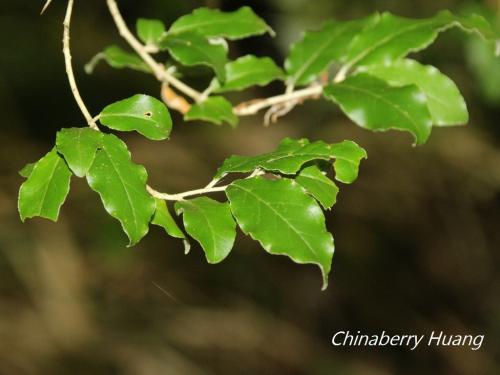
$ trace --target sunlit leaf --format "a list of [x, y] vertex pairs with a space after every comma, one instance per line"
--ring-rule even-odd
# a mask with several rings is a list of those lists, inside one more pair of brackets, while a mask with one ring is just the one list
[[75, 175], [79, 177], [84, 177], [93, 163], [95, 155], [101, 144], [103, 134], [87, 127], [85, 128], [69, 128], [60, 130], [57, 134], [56, 143], [57, 151], [62, 155], [63, 155], [68, 165]]
[[216, 174], [216, 178], [220, 178], [229, 173], [245, 173], [260, 169], [271, 172], [277, 172], [289, 175], [296, 174], [305, 163], [316, 160], [329, 160], [338, 156], [343, 157], [336, 150], [335, 145], [330, 145], [320, 141], [311, 143], [306, 139], [295, 140], [287, 138], [280, 142], [276, 150], [271, 152], [255, 156], [242, 156], [234, 155], [225, 160], [223, 164], [218, 170]]
[[420, 88], [427, 98], [427, 103], [434, 125], [441, 126], [462, 125], [468, 122], [468, 113], [465, 101], [453, 81], [440, 72], [434, 66], [425, 66], [413, 60], [405, 59], [386, 65], [375, 65], [367, 68], [367, 72], [372, 75], [384, 80], [392, 85], [399, 86], [409, 85], [413, 84]]
[[300, 185], [289, 179], [271, 180], [258, 177], [249, 179], [235, 181], [228, 187], [227, 192], [233, 214], [243, 232], [261, 243], [262, 247], [271, 254], [286, 255], [296, 262], [302, 264], [315, 264], [320, 268], [323, 276], [323, 290], [327, 287], [329, 274], [334, 251], [333, 236], [326, 230], [324, 216], [321, 208], [313, 198], [304, 192]]
[[147, 234], [149, 223], [155, 211], [156, 206], [154, 198], [147, 192], [146, 187], [147, 173], [144, 167], [133, 163], [129, 152], [125, 144], [114, 135], [108, 134], [103, 136], [101, 149], [98, 150], [93, 163], [87, 174], [87, 180], [90, 187], [99, 194], [106, 210], [111, 216], [119, 220], [132, 245], [136, 243]]
[[85, 65], [85, 70], [88, 74], [92, 73], [98, 63], [103, 60], [107, 62], [111, 67], [119, 69], [124, 68], [128, 68], [148, 73], [152, 72], [151, 71], [147, 64], [137, 55], [131, 52], [128, 52], [117, 46], [112, 45], [108, 47], [103, 51], [94, 56], [90, 62]]
[[364, 73], [348, 77], [345, 81], [325, 87], [324, 92], [325, 97], [337, 103], [350, 119], [361, 127], [375, 131], [382, 131], [394, 129], [410, 132], [415, 138], [417, 144], [422, 144], [427, 140], [431, 132], [432, 120], [427, 105], [427, 101], [424, 93], [414, 85], [399, 87], [394, 87], [379, 79]]
[[230, 102], [224, 98], [219, 96], [212, 96], [203, 101], [203, 102], [192, 105], [190, 109], [183, 118], [187, 121], [200, 120], [211, 122], [217, 125], [221, 125], [223, 122], [227, 122], [233, 127], [237, 125], [238, 121], [238, 117], [233, 112], [233, 108]]
[[205, 196], [193, 199], [177, 202], [175, 206], [177, 213], [183, 215], [184, 226], [188, 234], [200, 243], [205, 253], [207, 261], [212, 264], [218, 263], [225, 259], [229, 254], [233, 246], [236, 235], [236, 224], [231, 214], [228, 203], [221, 203]]
[[487, 39], [495, 40], [495, 34], [486, 20], [479, 15], [461, 17], [453, 15], [450, 11], [441, 11], [433, 17], [424, 19], [413, 19], [396, 16], [389, 13], [382, 14], [379, 22], [367, 28], [353, 41], [347, 58], [346, 65], [351, 67], [358, 66], [365, 66], [383, 63], [389, 63], [403, 57], [412, 52], [416, 52], [426, 48], [436, 39], [439, 33], [455, 26], [469, 32], [477, 33]]
[[224, 92], [241, 90], [254, 85], [264, 86], [274, 80], [283, 79], [284, 75], [283, 71], [277, 66], [273, 60], [267, 57], [260, 58], [252, 55], [247, 55], [229, 63], [225, 66], [226, 80], [221, 87], [217, 88], [216, 92]]
[[172, 127], [172, 121], [168, 109], [162, 102], [155, 98], [145, 95], [138, 94], [131, 97], [114, 103], [109, 105], [102, 110], [99, 119], [102, 124], [112, 129], [124, 131], [136, 131], [148, 138], [154, 140], [162, 140], [168, 138]]
[[272, 29], [259, 17], [255, 14], [251, 8], [244, 6], [233, 12], [223, 12], [217, 9], [201, 8], [196, 9], [190, 14], [181, 17], [174, 22], [169, 30], [170, 34], [179, 34], [189, 32], [195, 32], [200, 33], [207, 37], [224, 37], [230, 39], [239, 39], [254, 35], [259, 35], [268, 32], [272, 34]]
[[339, 190], [335, 183], [330, 179], [315, 165], [311, 165], [302, 169], [296, 178], [296, 182], [300, 185], [326, 209], [330, 209], [336, 202], [337, 195]]
[[147, 45], [156, 45], [162, 38], [165, 32], [165, 26], [161, 20], [139, 18], [136, 27], [139, 38]]
[[328, 21], [317, 31], [305, 32], [301, 40], [291, 46], [290, 53], [285, 62], [285, 66], [289, 79], [289, 83], [295, 85], [304, 85], [313, 81], [334, 62], [340, 63], [344, 61], [346, 57], [353, 38], [362, 30], [369, 25], [378, 21], [379, 15], [376, 14], [367, 18], [348, 22]]
[[358, 178], [359, 166], [362, 159], [367, 159], [367, 152], [353, 141], [344, 141], [342, 142], [331, 145], [332, 155], [335, 159], [334, 165], [335, 173], [335, 180], [348, 184], [352, 183]]
[[27, 218], [31, 218], [37, 216], [46, 218], [53, 221], [57, 221], [60, 209], [66, 198], [69, 191], [71, 172], [63, 159], [54, 148], [36, 163], [33, 167], [27, 179], [21, 186], [19, 193], [18, 204], [18, 209], [22, 222]]
[[212, 43], [202, 35], [194, 32], [187, 32], [180, 34], [168, 34], [160, 43], [160, 47], [169, 51], [173, 58], [182, 64], [187, 66], [206, 65], [212, 68], [220, 81], [225, 81], [225, 65], [227, 62], [227, 52], [223, 45]]

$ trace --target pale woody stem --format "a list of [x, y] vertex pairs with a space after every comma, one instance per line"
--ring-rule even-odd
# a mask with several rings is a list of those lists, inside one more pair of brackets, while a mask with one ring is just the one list
[[[74, 2], [74, 0], [68, 0], [68, 3], [65, 18], [63, 23], [64, 27], [63, 40], [63, 52], [65, 60], [65, 66], [68, 79], [71, 89], [73, 95], [76, 102], [87, 122], [90, 127], [97, 130], [97, 126], [93, 118], [82, 99], [77, 86], [72, 65], [72, 58], [70, 50], [70, 31], [71, 19]], [[50, 5], [50, 2], [46, 3]]]
[[162, 82], [167, 82], [180, 91], [194, 100], [198, 102], [202, 95], [202, 94], [192, 88], [176, 78], [165, 70], [164, 66], [158, 63], [148, 52], [146, 47], [140, 43], [134, 35], [129, 30], [120, 12], [115, 0], [107, 0], [107, 6], [120, 34], [151, 69], [158, 80]]

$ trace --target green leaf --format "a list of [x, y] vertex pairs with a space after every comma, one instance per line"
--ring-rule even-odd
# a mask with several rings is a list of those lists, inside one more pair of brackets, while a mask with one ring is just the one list
[[133, 163], [129, 152], [125, 144], [118, 138], [111, 134], [103, 134], [102, 147], [98, 151], [91, 167], [87, 174], [87, 180], [90, 187], [99, 194], [106, 210], [111, 216], [119, 220], [132, 246], [148, 233], [148, 225], [156, 209], [155, 201], [152, 196], [148, 194], [146, 187], [147, 173], [144, 167]]
[[254, 85], [258, 85], [263, 86], [274, 80], [283, 79], [284, 75], [283, 71], [277, 66], [273, 60], [267, 57], [260, 58], [252, 55], [247, 55], [228, 63], [225, 67], [226, 80], [220, 87], [215, 90], [217, 92], [238, 91]]
[[46, 218], [53, 221], [57, 221], [60, 209], [66, 198], [69, 191], [70, 185], [71, 172], [63, 159], [58, 154], [54, 148], [36, 163], [33, 168], [26, 181], [20, 187], [18, 202], [18, 208], [22, 222], [23, 220], [37, 216]]
[[[299, 171], [305, 163], [316, 160], [329, 160], [338, 157], [345, 157], [338, 151], [340, 146], [330, 145], [320, 141], [311, 143], [306, 139], [295, 140], [287, 138], [282, 140], [276, 150], [271, 152], [255, 156], [242, 156], [234, 155], [225, 160], [223, 164], [217, 171], [215, 178], [220, 178], [229, 173], [245, 173], [260, 169], [271, 172], [277, 172], [289, 175], [292, 175]], [[364, 151], [356, 145], [358, 149]], [[353, 146], [356, 143], [352, 142]]]
[[304, 33], [303, 38], [291, 46], [290, 54], [285, 62], [285, 68], [289, 76], [289, 83], [295, 85], [305, 85], [312, 82], [334, 62], [342, 62], [346, 57], [353, 38], [362, 30], [369, 25], [376, 23], [380, 17], [378, 13], [372, 16], [358, 20], [346, 22], [329, 21], [323, 24], [321, 28], [317, 31], [309, 32]]
[[91, 61], [85, 65], [85, 70], [87, 74], [91, 74], [95, 68], [98, 63], [102, 60], [106, 61], [111, 67], [119, 69], [125, 68], [129, 68], [134, 70], [141, 71], [146, 73], [150, 73], [151, 71], [147, 64], [137, 55], [133, 53], [125, 51], [121, 48], [113, 45], [108, 47], [102, 52], [99, 53], [91, 59]]
[[354, 182], [358, 176], [359, 166], [362, 159], [366, 159], [367, 157], [366, 151], [354, 142], [350, 141], [344, 141], [331, 146], [333, 158], [335, 157], [334, 167], [335, 171], [335, 179], [343, 183], [349, 184]]
[[258, 177], [249, 179], [235, 181], [227, 188], [226, 192], [229, 199], [232, 211], [242, 231], [261, 243], [264, 249], [271, 254], [286, 255], [296, 262], [302, 264], [314, 264], [320, 267], [323, 277], [323, 289], [326, 289], [334, 250], [333, 237], [326, 229], [324, 216], [321, 208], [313, 198], [306, 194], [300, 186], [290, 179], [268, 180]]
[[192, 105], [190, 109], [183, 118], [187, 121], [200, 120], [211, 122], [217, 125], [221, 125], [223, 122], [227, 122], [234, 128], [238, 122], [238, 117], [233, 112], [233, 108], [230, 102], [224, 98], [219, 96], [212, 96], [203, 101], [203, 102]]
[[335, 183], [331, 180], [315, 165], [311, 165], [302, 169], [296, 178], [296, 182], [300, 185], [326, 209], [330, 209], [336, 202], [336, 198], [339, 190]]
[[139, 37], [146, 45], [156, 45], [162, 38], [165, 32], [165, 26], [162, 21], [154, 19], [147, 19], [141, 18], [137, 20], [136, 30]]
[[145, 95], [139, 94], [131, 97], [114, 103], [109, 105], [102, 110], [99, 119], [102, 124], [112, 129], [124, 131], [136, 131], [148, 138], [154, 140], [162, 140], [168, 138], [172, 128], [172, 121], [168, 109], [162, 102], [155, 98]]
[[221, 203], [207, 197], [200, 197], [189, 200], [179, 201], [174, 205], [178, 214], [183, 214], [184, 225], [187, 233], [200, 243], [205, 253], [207, 261], [212, 264], [218, 263], [225, 259], [229, 254], [233, 246], [236, 235], [236, 224], [232, 216], [228, 203]]
[[203, 35], [192, 32], [175, 35], [171, 34], [162, 39], [160, 46], [163, 49], [168, 49], [173, 58], [182, 64], [187, 66], [206, 65], [212, 68], [220, 81], [225, 81], [225, 72], [224, 67], [227, 62], [227, 51], [223, 45], [210, 43]]
[[481, 93], [490, 104], [494, 106], [498, 106], [500, 102], [500, 59], [491, 48], [480, 40], [472, 39], [467, 42], [466, 50], [468, 63], [479, 87]]
[[167, 205], [165, 201], [159, 199], [155, 199], [156, 203], [156, 210], [152, 219], [151, 223], [155, 225], [159, 226], [165, 229], [166, 233], [171, 236], [176, 238], [185, 239], [185, 235], [176, 223], [170, 213], [168, 209]]
[[389, 65], [375, 65], [367, 68], [368, 73], [386, 81], [391, 85], [396, 86], [403, 86], [413, 84], [420, 88], [427, 98], [427, 104], [434, 124], [438, 126], [443, 126], [462, 125], [468, 123], [468, 113], [465, 101], [458, 89], [452, 80], [443, 74], [433, 66], [425, 66], [413, 60], [407, 59], [405, 60], [399, 60]]
[[28, 163], [18, 172], [20, 176], [27, 178], [30, 176], [36, 164], [37, 163]]
[[427, 140], [431, 132], [432, 122], [427, 105], [427, 101], [424, 93], [414, 85], [399, 87], [393, 87], [381, 80], [365, 73], [349, 77], [342, 82], [326, 86], [323, 92], [325, 97], [337, 103], [350, 119], [361, 127], [375, 131], [385, 131], [389, 129], [395, 129], [409, 132], [414, 135], [417, 144], [422, 144]]
[[248, 7], [244, 6], [233, 12], [222, 12], [216, 9], [203, 8], [199, 8], [195, 10], [190, 14], [181, 17], [174, 22], [169, 31], [170, 34], [180, 34], [188, 32], [197, 32], [208, 37], [224, 37], [230, 39], [239, 39], [254, 35], [259, 35], [267, 32], [274, 34], [271, 28]]
[[60, 130], [57, 134], [56, 145], [58, 151], [65, 159], [68, 165], [74, 174], [79, 177], [84, 177], [92, 165], [96, 153], [101, 144], [103, 134], [100, 132], [87, 127], [85, 128], [69, 128]]
[[412, 19], [395, 16], [389, 13], [382, 14], [379, 22], [365, 29], [353, 42], [346, 63], [348, 67], [373, 65], [382, 63], [386, 64], [401, 58], [412, 52], [416, 52], [426, 48], [436, 39], [439, 33], [452, 27], [456, 26], [468, 32], [475, 32], [487, 39], [495, 40], [495, 34], [486, 20], [478, 15], [462, 17], [456, 16], [448, 11], [443, 11], [430, 18], [424, 19]]

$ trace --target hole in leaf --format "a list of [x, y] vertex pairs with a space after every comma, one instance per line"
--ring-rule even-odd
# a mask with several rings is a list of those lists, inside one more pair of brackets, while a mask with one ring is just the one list
[[153, 112], [148, 111], [144, 113], [145, 116], [149, 118], [151, 118], [153, 114], [151, 113]]

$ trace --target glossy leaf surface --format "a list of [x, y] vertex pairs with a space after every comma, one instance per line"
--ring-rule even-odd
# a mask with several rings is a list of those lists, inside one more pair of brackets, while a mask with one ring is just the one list
[[305, 163], [315, 160], [328, 160], [333, 159], [336, 155], [334, 148], [336, 146], [327, 144], [321, 141], [311, 143], [306, 139], [295, 140], [287, 138], [281, 142], [276, 150], [271, 152], [255, 156], [242, 156], [234, 155], [224, 161], [223, 165], [217, 171], [216, 178], [219, 178], [228, 173], [245, 173], [260, 169], [272, 172], [277, 172], [290, 175], [297, 173]]
[[243, 232], [261, 243], [262, 247], [271, 254], [286, 255], [296, 262], [302, 264], [315, 264], [320, 268], [323, 276], [323, 289], [326, 288], [334, 250], [333, 237], [326, 229], [324, 216], [321, 208], [313, 198], [304, 192], [300, 185], [289, 179], [269, 180], [257, 177], [249, 179], [235, 181], [228, 187], [227, 192], [233, 214]]
[[225, 66], [227, 62], [227, 52], [224, 46], [220, 44], [216, 44], [212, 43], [202, 35], [194, 32], [190, 32], [177, 35], [167, 35], [160, 43], [161, 48], [168, 49], [173, 58], [182, 64], [187, 66], [206, 65], [213, 69], [219, 81], [225, 81]]
[[139, 38], [147, 45], [155, 45], [161, 40], [164, 35], [165, 31], [165, 26], [161, 20], [139, 18], [136, 27]]
[[229, 254], [233, 246], [236, 235], [236, 224], [232, 216], [228, 203], [221, 203], [205, 196], [193, 199], [176, 202], [175, 207], [178, 214], [183, 214], [183, 220], [185, 229], [189, 235], [199, 242], [205, 253], [207, 261], [212, 264], [218, 263], [225, 259]]
[[302, 169], [296, 178], [296, 182], [300, 185], [326, 209], [330, 209], [336, 202], [337, 195], [339, 190], [335, 183], [331, 180], [316, 166], [312, 165]]
[[168, 209], [167, 205], [165, 201], [159, 199], [155, 199], [156, 205], [156, 209], [151, 223], [161, 227], [165, 230], [168, 235], [181, 239], [185, 239], [185, 235], [174, 220]]
[[186, 114], [184, 118], [186, 121], [201, 120], [211, 122], [217, 125], [221, 125], [223, 122], [227, 122], [234, 128], [238, 122], [238, 117], [233, 112], [233, 108], [230, 102], [220, 96], [211, 96], [202, 102], [192, 105], [190, 109]]
[[396, 16], [389, 13], [382, 14], [379, 22], [367, 28], [353, 42], [347, 60], [347, 66], [364, 66], [385, 63], [389, 63], [405, 56], [411, 52], [416, 52], [426, 48], [435, 40], [440, 32], [456, 26], [468, 32], [475, 32], [489, 39], [494, 39], [495, 35], [487, 21], [479, 16], [458, 17], [447, 11], [438, 12], [434, 17], [423, 19], [413, 19]]
[[111, 67], [118, 69], [127, 68], [148, 73], [152, 72], [151, 71], [147, 64], [143, 62], [139, 56], [131, 52], [127, 52], [120, 47], [112, 45], [108, 47], [102, 52], [96, 55], [90, 62], [85, 65], [85, 70], [88, 74], [92, 73], [98, 63], [102, 60], [106, 61]]
[[69, 191], [70, 184], [71, 172], [62, 157], [53, 149], [37, 162], [33, 167], [26, 181], [22, 184], [19, 193], [18, 208], [22, 222], [27, 218], [31, 218], [37, 216], [46, 218], [53, 221], [57, 221], [60, 209], [66, 198]]
[[414, 85], [399, 87], [394, 87], [379, 79], [364, 73], [349, 77], [345, 81], [325, 87], [323, 96], [336, 102], [350, 119], [361, 127], [375, 131], [383, 131], [394, 129], [410, 132], [415, 138], [417, 144], [422, 144], [427, 140], [431, 132], [432, 122], [427, 105], [427, 101], [424, 93]]
[[244, 89], [251, 86], [257, 85], [264, 86], [274, 80], [283, 79], [284, 75], [283, 71], [277, 66], [273, 60], [267, 57], [259, 58], [252, 55], [248, 55], [228, 63], [225, 68], [226, 81], [215, 91], [218, 92], [235, 91]]
[[91, 188], [99, 194], [106, 210], [110, 215], [120, 221], [123, 229], [130, 240], [130, 245], [137, 243], [148, 231], [149, 223], [155, 211], [156, 206], [155, 201], [146, 190], [147, 173], [144, 167], [133, 163], [129, 152], [125, 144], [113, 134], [103, 135], [101, 148], [97, 153], [94, 161], [87, 175], [87, 180]]
[[332, 155], [335, 159], [334, 163], [335, 179], [343, 183], [349, 184], [354, 182], [358, 176], [360, 161], [367, 158], [367, 152], [353, 141], [344, 141], [331, 145]]
[[75, 175], [79, 177], [84, 177], [92, 165], [96, 153], [101, 144], [103, 134], [87, 127], [88, 128], [69, 128], [60, 130], [57, 134], [56, 143], [57, 151], [62, 155], [63, 155], [68, 165]]
[[114, 103], [109, 105], [102, 110], [99, 120], [104, 125], [112, 129], [124, 131], [136, 131], [148, 138], [154, 140], [162, 140], [168, 138], [172, 128], [172, 121], [168, 110], [164, 103], [155, 98], [145, 95], [138, 94], [131, 97]]
[[378, 21], [379, 14], [364, 19], [346, 22], [328, 21], [317, 31], [305, 32], [301, 40], [292, 45], [289, 55], [285, 62], [285, 67], [288, 74], [290, 83], [296, 85], [305, 85], [313, 81], [334, 62], [340, 62], [344, 61], [346, 57], [353, 38], [367, 26]]
[[413, 60], [407, 59], [403, 60], [399, 60], [389, 65], [376, 65], [368, 67], [367, 72], [372, 75], [384, 80], [392, 85], [399, 86], [409, 85], [413, 84], [420, 88], [427, 98], [427, 103], [434, 125], [441, 126], [463, 125], [468, 122], [468, 113], [465, 101], [453, 81], [443, 74], [433, 66], [425, 66]]
[[244, 6], [233, 12], [223, 12], [217, 9], [201, 8], [197, 9], [190, 14], [181, 17], [173, 23], [169, 31], [172, 34], [179, 34], [189, 32], [196, 32], [202, 34], [207, 37], [224, 37], [230, 39], [239, 39], [254, 35], [259, 35], [268, 32], [272, 33], [271, 28], [259, 17], [255, 14], [251, 8]]

